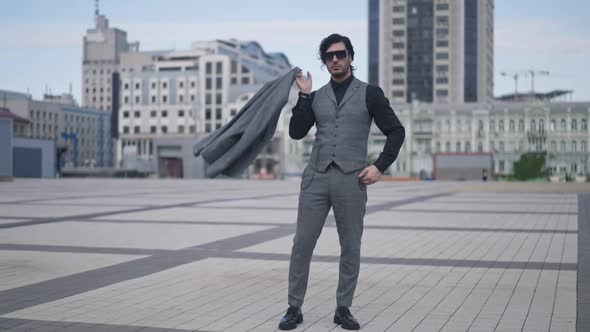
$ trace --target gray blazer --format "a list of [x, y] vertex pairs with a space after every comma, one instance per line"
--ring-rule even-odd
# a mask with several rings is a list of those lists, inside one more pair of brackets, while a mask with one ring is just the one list
[[239, 177], [252, 162], [274, 135], [280, 114], [288, 100], [291, 88], [300, 68], [295, 67], [286, 74], [274, 80], [267, 82], [228, 123], [215, 131], [205, 138], [194, 145], [193, 152], [197, 158], [200, 154], [207, 164], [205, 175], [211, 179], [221, 174], [233, 177]]

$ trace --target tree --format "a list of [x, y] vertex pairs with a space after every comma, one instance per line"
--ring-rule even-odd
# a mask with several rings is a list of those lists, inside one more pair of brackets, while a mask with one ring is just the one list
[[540, 153], [530, 152], [521, 155], [519, 160], [514, 163], [513, 175], [516, 179], [521, 180], [526, 180], [535, 178], [544, 177], [548, 175], [548, 171], [545, 166], [546, 157], [545, 153]]

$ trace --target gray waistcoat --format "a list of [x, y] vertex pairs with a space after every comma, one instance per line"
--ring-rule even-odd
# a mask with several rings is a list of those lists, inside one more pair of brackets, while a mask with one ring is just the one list
[[357, 170], [366, 166], [368, 138], [372, 119], [366, 107], [366, 94], [367, 84], [354, 78], [338, 106], [336, 98], [330, 83], [316, 91], [312, 106], [316, 123], [316, 138], [311, 155], [310, 161], [311, 167], [323, 173], [333, 160], [345, 174]]

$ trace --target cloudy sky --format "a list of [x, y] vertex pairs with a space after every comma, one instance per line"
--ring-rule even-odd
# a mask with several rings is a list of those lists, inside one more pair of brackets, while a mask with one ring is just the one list
[[[191, 41], [231, 38], [258, 41], [267, 52], [285, 52], [292, 64], [312, 72], [315, 89], [328, 80], [328, 74], [320, 69], [317, 48], [321, 39], [331, 33], [336, 32], [349, 36], [355, 45], [357, 77], [367, 80], [367, 0], [318, 1], [234, 0], [100, 0], [100, 11], [108, 16], [111, 26], [126, 30], [130, 41], [140, 41], [141, 50], [189, 49]], [[590, 27], [590, 0], [495, 0], [495, 95], [514, 92], [514, 80], [499, 75], [501, 71], [548, 70], [551, 76], [536, 77], [534, 90], [575, 89], [573, 100], [590, 101]], [[75, 97], [80, 101], [81, 77], [82, 38], [87, 29], [93, 26], [94, 0], [3, 0], [0, 12], [0, 89], [32, 93], [34, 98], [41, 98], [47, 84], [53, 93], [67, 92], [71, 83]], [[519, 91], [530, 90], [530, 79], [522, 78], [519, 82]]]

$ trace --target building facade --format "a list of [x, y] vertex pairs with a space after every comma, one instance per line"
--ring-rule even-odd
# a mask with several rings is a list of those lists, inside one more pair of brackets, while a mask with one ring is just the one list
[[[494, 174], [507, 175], [513, 173], [513, 165], [525, 152], [547, 152], [546, 163], [552, 174], [563, 177], [567, 176], [588, 175], [590, 171], [589, 149], [590, 143], [590, 132], [588, 128], [590, 120], [590, 102], [576, 102], [570, 103], [533, 101], [535, 102], [495, 102], [484, 104], [439, 105], [414, 103], [393, 105], [396, 112], [406, 129], [406, 139], [398, 158], [388, 171], [392, 176], [418, 176], [422, 173], [433, 175], [433, 155], [438, 152], [451, 153], [492, 153], [494, 162]], [[385, 142], [377, 128], [373, 128], [369, 159], [377, 157]]]
[[494, 4], [493, 0], [369, 0], [369, 83], [381, 86], [388, 98], [397, 103], [409, 103], [416, 101], [427, 103], [446, 103], [455, 104], [475, 102], [484, 103], [493, 99], [493, 20]]
[[128, 43], [126, 32], [115, 28], [110, 28], [108, 20], [104, 15], [96, 15], [95, 20], [95, 27], [87, 30], [83, 40], [82, 79], [82, 105], [87, 108], [97, 109], [103, 111], [112, 111], [112, 74], [119, 69], [121, 54], [125, 52], [136, 52], [139, 48], [139, 43]]
[[[136, 147], [138, 156], [160, 166], [154, 150], [154, 140], [164, 138], [177, 139], [203, 137], [229, 122], [260, 88], [265, 83], [287, 72], [291, 67], [287, 57], [280, 53], [266, 53], [258, 43], [233, 40], [215, 40], [211, 41], [194, 42], [189, 50], [123, 53], [121, 57], [120, 69], [120, 105], [118, 113], [118, 125], [119, 139], [117, 145], [117, 159], [122, 163], [123, 151], [129, 146]], [[287, 171], [285, 162], [290, 160], [282, 150], [288, 137], [284, 123], [288, 118], [296, 96], [285, 108], [284, 114], [279, 121], [275, 137], [273, 141], [254, 163], [250, 170], [250, 174], [269, 173], [276, 177]], [[182, 174], [196, 174], [188, 171]], [[167, 173], [176, 174], [180, 173], [175, 171]]]
[[51, 95], [45, 95], [43, 100], [34, 100], [29, 94], [0, 90], [0, 97], [4, 100], [5, 108], [22, 119], [15, 128], [15, 132], [19, 137], [53, 141], [57, 147], [65, 147], [66, 151], [61, 160], [61, 165], [67, 167], [112, 167], [114, 160], [114, 149], [110, 129], [111, 118], [110, 113], [78, 107], [72, 96], [67, 94], [57, 96]]

